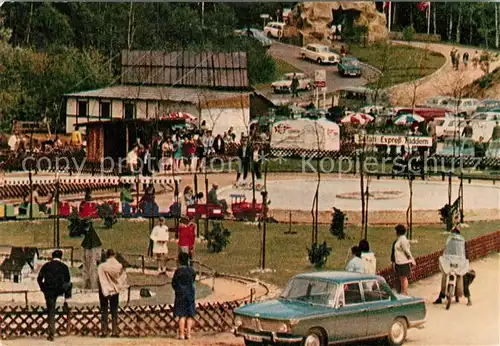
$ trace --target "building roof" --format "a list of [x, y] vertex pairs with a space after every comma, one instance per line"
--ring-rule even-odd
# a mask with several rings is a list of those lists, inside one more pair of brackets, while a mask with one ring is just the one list
[[246, 96], [251, 94], [251, 92], [231, 91], [219, 91], [201, 88], [179, 88], [164, 86], [146, 86], [124, 85], [118, 85], [110, 87], [86, 91], [64, 94], [68, 97], [96, 98], [105, 99], [113, 99], [161, 101], [183, 102], [195, 104], [201, 103], [209, 101], [214, 101], [227, 99], [242, 95]]
[[249, 88], [247, 53], [243, 52], [204, 52], [180, 51], [169, 52], [161, 51], [132, 51], [122, 50], [122, 73], [121, 82], [127, 84], [160, 85], [195, 86], [218, 88], [244, 89]]
[[369, 279], [375, 280], [379, 278], [378, 276], [374, 275], [356, 273], [352, 272], [338, 271], [322, 271], [318, 272], [315, 272], [300, 274], [295, 277], [298, 278], [303, 278], [320, 279], [329, 281], [337, 283], [341, 283], [359, 280], [371, 280]]

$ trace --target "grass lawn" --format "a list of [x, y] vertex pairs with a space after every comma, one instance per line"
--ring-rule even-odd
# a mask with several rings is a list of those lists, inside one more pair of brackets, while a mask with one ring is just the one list
[[383, 45], [374, 45], [367, 47], [363, 47], [360, 45], [350, 45], [349, 54], [355, 56], [361, 61], [366, 63], [382, 71], [383, 75], [378, 82], [373, 81], [369, 85], [379, 88], [383, 88], [402, 83], [418, 79], [428, 75], [439, 69], [446, 61], [445, 57], [439, 53], [428, 51], [418, 48], [400, 45], [393, 45], [389, 46]]
[[[298, 233], [294, 235], [285, 234], [289, 225], [279, 224], [267, 224], [267, 238], [266, 267], [276, 271], [268, 273], [259, 276], [262, 280], [282, 286], [295, 274], [313, 270], [308, 260], [306, 247], [310, 247], [311, 225], [293, 225], [292, 228]], [[257, 226], [227, 221], [224, 225], [232, 232], [229, 245], [222, 253], [216, 254], [209, 253], [203, 244], [197, 245], [196, 258], [203, 263], [213, 268], [218, 272], [251, 276], [250, 271], [259, 267], [260, 234]], [[110, 230], [102, 229], [100, 220], [95, 222], [96, 228], [105, 248], [110, 247], [120, 252], [146, 254], [148, 245], [148, 222], [134, 222], [121, 220]], [[52, 227], [53, 223], [51, 221], [36, 223], [20, 222], [0, 223], [0, 245], [52, 246]], [[341, 270], [345, 265], [349, 249], [359, 241], [360, 237], [359, 229], [349, 225], [346, 232], [351, 239], [338, 240], [329, 233], [327, 226], [320, 226], [318, 238], [320, 242], [326, 241], [333, 250], [328, 260], [326, 269], [334, 269]], [[413, 231], [413, 238], [419, 242], [412, 245], [413, 255], [418, 256], [436, 251], [443, 247], [446, 236], [441, 233], [443, 228], [440, 224], [428, 226], [417, 226]], [[377, 268], [386, 268], [390, 263], [390, 249], [395, 233], [392, 227], [373, 227], [369, 229], [368, 239], [377, 257]], [[496, 231], [500, 228], [500, 221], [471, 223], [462, 233], [468, 239]], [[79, 247], [82, 239], [72, 239], [67, 236], [66, 222], [61, 222], [61, 245]], [[171, 255], [176, 253], [176, 245], [173, 241], [169, 246]], [[80, 251], [75, 257], [82, 256]]]

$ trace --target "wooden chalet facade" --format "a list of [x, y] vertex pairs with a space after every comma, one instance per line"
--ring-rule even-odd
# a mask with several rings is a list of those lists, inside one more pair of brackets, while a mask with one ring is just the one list
[[113, 120], [157, 120], [171, 113], [183, 112], [196, 116], [200, 124], [204, 120], [208, 127], [213, 129], [213, 133], [222, 133], [233, 125], [235, 132], [246, 132], [250, 116], [250, 100], [251, 90], [249, 85], [247, 56], [245, 52], [227, 53], [218, 53], [208, 52], [196, 53], [184, 51], [174, 52], [144, 51], [122, 51], [122, 84], [100, 89], [66, 94], [66, 132], [71, 133], [75, 128], [91, 122], [109, 122]]

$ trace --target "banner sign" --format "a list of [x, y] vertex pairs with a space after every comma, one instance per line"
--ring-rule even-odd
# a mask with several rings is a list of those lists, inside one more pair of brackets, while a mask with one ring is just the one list
[[389, 135], [382, 135], [378, 134], [370, 135], [361, 135], [357, 134], [355, 137], [355, 144], [364, 144], [372, 146], [382, 145], [391, 146], [398, 146], [421, 147], [432, 147], [432, 137], [416, 136]]

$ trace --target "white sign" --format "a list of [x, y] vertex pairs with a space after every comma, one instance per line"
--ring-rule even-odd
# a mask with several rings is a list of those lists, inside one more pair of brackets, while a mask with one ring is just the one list
[[365, 135], [365, 136], [357, 134], [355, 137], [355, 144], [376, 145], [398, 146], [421, 147], [432, 147], [432, 137], [416, 136], [389, 135], [381, 135], [377, 134], [373, 135]]
[[327, 87], [326, 86], [326, 70], [322, 69], [323, 70], [315, 70], [315, 83], [316, 87], [321, 88]]
[[340, 129], [338, 124], [324, 119], [315, 120], [307, 119], [294, 119], [296, 120], [282, 121], [274, 123], [272, 128], [271, 143], [271, 148], [280, 148], [317, 150], [340, 151]]
[[269, 14], [262, 14], [261, 13], [260, 18], [264, 19], [268, 19], [270, 17]]

